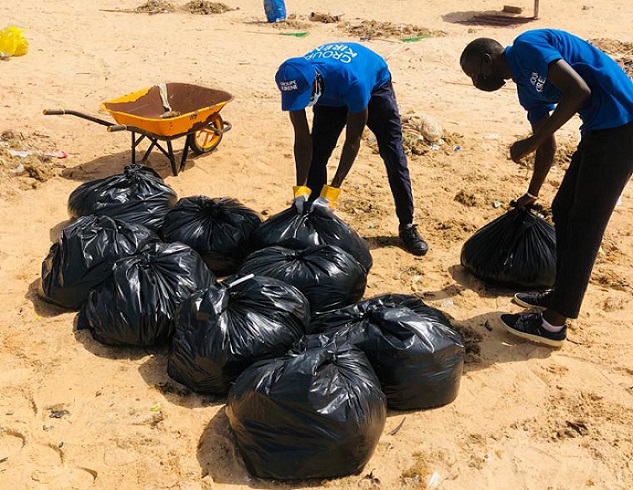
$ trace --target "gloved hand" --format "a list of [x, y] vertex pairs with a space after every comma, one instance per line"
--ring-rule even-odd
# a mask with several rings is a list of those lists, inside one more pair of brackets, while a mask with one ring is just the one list
[[322, 188], [320, 195], [313, 203], [312, 206], [317, 206], [328, 207], [334, 210], [337, 206], [338, 197], [340, 193], [340, 188], [337, 188], [326, 185], [325, 184]]
[[328, 200], [323, 197], [319, 197], [313, 201], [312, 204], [312, 208], [317, 207], [330, 208]]
[[293, 204], [296, 209], [298, 213], [303, 213], [304, 205], [307, 201], [311, 193], [311, 191], [308, 187], [304, 186], [293, 186], [293, 196], [294, 194]]

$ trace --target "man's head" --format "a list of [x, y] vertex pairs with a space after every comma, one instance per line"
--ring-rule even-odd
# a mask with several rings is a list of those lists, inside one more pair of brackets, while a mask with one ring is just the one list
[[478, 38], [468, 44], [463, 51], [460, 60], [460, 65], [465, 74], [470, 77], [475, 87], [481, 90], [492, 92], [501, 88], [505, 83], [502, 69], [500, 61], [503, 57], [504, 49], [496, 40], [488, 38]]
[[282, 110], [287, 111], [294, 111], [303, 109], [307, 107], [311, 101], [316, 75], [315, 69], [311, 63], [302, 57], [287, 59], [279, 68], [275, 76], [275, 80], [282, 96]]

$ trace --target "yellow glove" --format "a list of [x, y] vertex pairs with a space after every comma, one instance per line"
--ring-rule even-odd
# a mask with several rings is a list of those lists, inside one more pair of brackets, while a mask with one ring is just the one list
[[304, 186], [293, 186], [293, 197], [294, 195], [293, 204], [299, 213], [303, 213], [304, 205], [307, 201], [311, 193], [311, 191], [308, 187]]
[[340, 188], [336, 188], [328, 185], [324, 185], [321, 190], [320, 197], [315, 200], [315, 205], [324, 205], [334, 209], [337, 207], [337, 203], [340, 192]]

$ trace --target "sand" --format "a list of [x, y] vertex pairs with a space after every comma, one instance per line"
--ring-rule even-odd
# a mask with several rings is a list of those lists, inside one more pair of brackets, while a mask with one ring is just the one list
[[[602, 39], [625, 64], [631, 55], [633, 12], [628, 1], [596, 2], [573, 0], [540, 3], [540, 19], [504, 26], [470, 25], [459, 22], [480, 13], [499, 13], [504, 2], [441, 0], [418, 2], [366, 0], [286, 2], [291, 19], [284, 25], [267, 25], [260, 0], [227, 0], [228, 12], [198, 16], [199, 7], [175, 1], [165, 13], [134, 13], [141, 1], [39, 1], [0, 2], [0, 26], [19, 25], [31, 44], [27, 55], [0, 61], [0, 132], [7, 130], [0, 145], [0, 298], [0, 489], [222, 489], [265, 488], [504, 489], [633, 488], [633, 330], [633, 260], [633, 187], [629, 184], [607, 230], [579, 319], [572, 322], [567, 343], [557, 351], [509, 337], [499, 325], [499, 313], [521, 311], [511, 303], [512, 290], [488, 287], [465, 272], [458, 262], [463, 243], [477, 229], [504, 212], [507, 202], [526, 191], [529, 172], [508, 159], [508, 145], [530, 130], [511, 83], [493, 95], [476, 91], [459, 68], [458, 55], [469, 40], [486, 35], [508, 45], [523, 29], [559, 27], [589, 39]], [[248, 474], [230, 433], [223, 399], [194, 395], [166, 375], [167, 349], [115, 349], [96, 343], [87, 331], [74, 331], [76, 313], [46, 304], [37, 295], [42, 260], [68, 220], [67, 197], [81, 183], [121, 172], [130, 161], [129, 133], [108, 133], [105, 127], [70, 116], [42, 116], [42, 109], [71, 109], [111, 120], [99, 107], [103, 101], [163, 82], [187, 82], [229, 91], [235, 97], [220, 113], [234, 125], [214, 152], [190, 159], [181, 175], [172, 177], [167, 159], [155, 151], [148, 162], [180, 196], [233, 197], [267, 217], [288, 207], [294, 178], [291, 125], [281, 107], [273, 76], [280, 62], [330, 40], [360, 41], [388, 59], [402, 113], [422, 115], [440, 125], [444, 139], [436, 146], [419, 144], [410, 157], [417, 221], [431, 248], [427, 256], [416, 259], [397, 246], [397, 222], [382, 162], [367, 139], [343, 188], [338, 215], [369, 240], [374, 261], [365, 297], [390, 292], [416, 294], [451, 317], [469, 339], [469, 355], [456, 402], [439, 409], [407, 413], [389, 412], [385, 431], [373, 456], [361, 474], [329, 481], [280, 483], [255, 479]], [[542, 204], [549, 205], [578, 138], [579, 119], [575, 118], [557, 133], [561, 151], [542, 191]], [[510, 5], [523, 7], [523, 16], [532, 15], [532, 2], [520, 0]], [[56, 149], [67, 153], [66, 158], [36, 156]], [[36, 152], [27, 158], [9, 155], [8, 149]], [[405, 44], [401, 38], [426, 36]], [[281, 35], [307, 31], [307, 36]], [[174, 141], [179, 153], [183, 140]]]

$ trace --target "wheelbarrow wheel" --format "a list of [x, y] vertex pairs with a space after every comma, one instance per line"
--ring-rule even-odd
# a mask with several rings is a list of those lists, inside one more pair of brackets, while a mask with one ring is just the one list
[[224, 123], [220, 115], [218, 114], [211, 120], [207, 126], [192, 134], [188, 135], [188, 142], [189, 146], [194, 153], [199, 155], [210, 152], [216, 148], [222, 140]]

